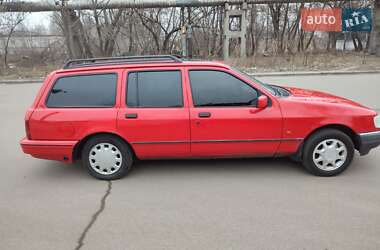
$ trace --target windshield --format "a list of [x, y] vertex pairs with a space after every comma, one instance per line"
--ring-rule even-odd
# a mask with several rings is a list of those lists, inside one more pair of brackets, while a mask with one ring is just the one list
[[245, 72], [233, 67], [233, 69], [242, 75], [243, 75], [251, 79], [256, 83], [260, 85], [269, 91], [271, 94], [276, 95], [276, 92], [274, 88], [270, 85], [259, 80], [252, 75], [249, 74]]

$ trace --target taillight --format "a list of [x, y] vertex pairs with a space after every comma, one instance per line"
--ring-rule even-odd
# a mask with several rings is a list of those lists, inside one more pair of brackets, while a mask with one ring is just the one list
[[29, 124], [29, 120], [27, 120], [29, 119], [25, 120], [25, 128], [27, 139], [31, 140], [32, 139], [31, 136]]

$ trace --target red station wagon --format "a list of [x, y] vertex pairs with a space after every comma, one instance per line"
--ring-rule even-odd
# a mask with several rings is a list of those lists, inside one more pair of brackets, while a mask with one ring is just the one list
[[268, 157], [289, 156], [300, 161], [313, 175], [330, 176], [343, 172], [352, 161], [355, 149], [364, 155], [380, 144], [380, 116], [374, 111], [350, 100], [320, 92], [265, 84], [246, 74], [221, 63], [214, 62], [186, 61], [174, 56], [141, 56], [110, 58], [81, 59], [67, 62], [63, 69], [52, 72], [45, 80], [32, 106], [27, 110], [25, 118], [26, 136], [20, 143], [24, 152], [38, 158], [62, 161], [68, 163], [81, 159], [91, 175], [100, 179], [110, 180], [124, 177], [131, 168], [134, 160], [139, 159], [240, 157], [264, 156]]

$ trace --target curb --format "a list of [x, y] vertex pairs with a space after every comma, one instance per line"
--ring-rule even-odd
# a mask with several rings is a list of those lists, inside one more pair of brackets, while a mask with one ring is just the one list
[[341, 75], [362, 74], [379, 74], [380, 70], [367, 70], [365, 71], [305, 71], [285, 72], [263, 72], [261, 73], [247, 72], [249, 75], [261, 77], [262, 76], [302, 76], [323, 75]]
[[44, 79], [45, 78], [41, 78], [37, 79], [14, 79], [4, 80], [0, 80], [0, 84], [23, 84], [38, 83], [42, 83]]
[[[365, 71], [306, 71], [284, 72], [265, 72], [259, 73], [251, 72], [247, 72], [248, 75], [250, 75], [258, 77], [273, 76], [273, 77], [280, 76], [303, 76], [324, 75], [342, 75], [363, 74], [380, 74], [380, 70], [367, 70]], [[34, 79], [18, 79], [0, 80], [0, 84], [21, 84], [38, 83], [42, 83], [44, 79], [45, 78], [36, 78]]]

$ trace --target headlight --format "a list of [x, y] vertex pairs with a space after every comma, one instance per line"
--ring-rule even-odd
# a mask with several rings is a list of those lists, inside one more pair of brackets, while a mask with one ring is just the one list
[[380, 115], [378, 115], [374, 117], [374, 124], [376, 128], [380, 128]]

